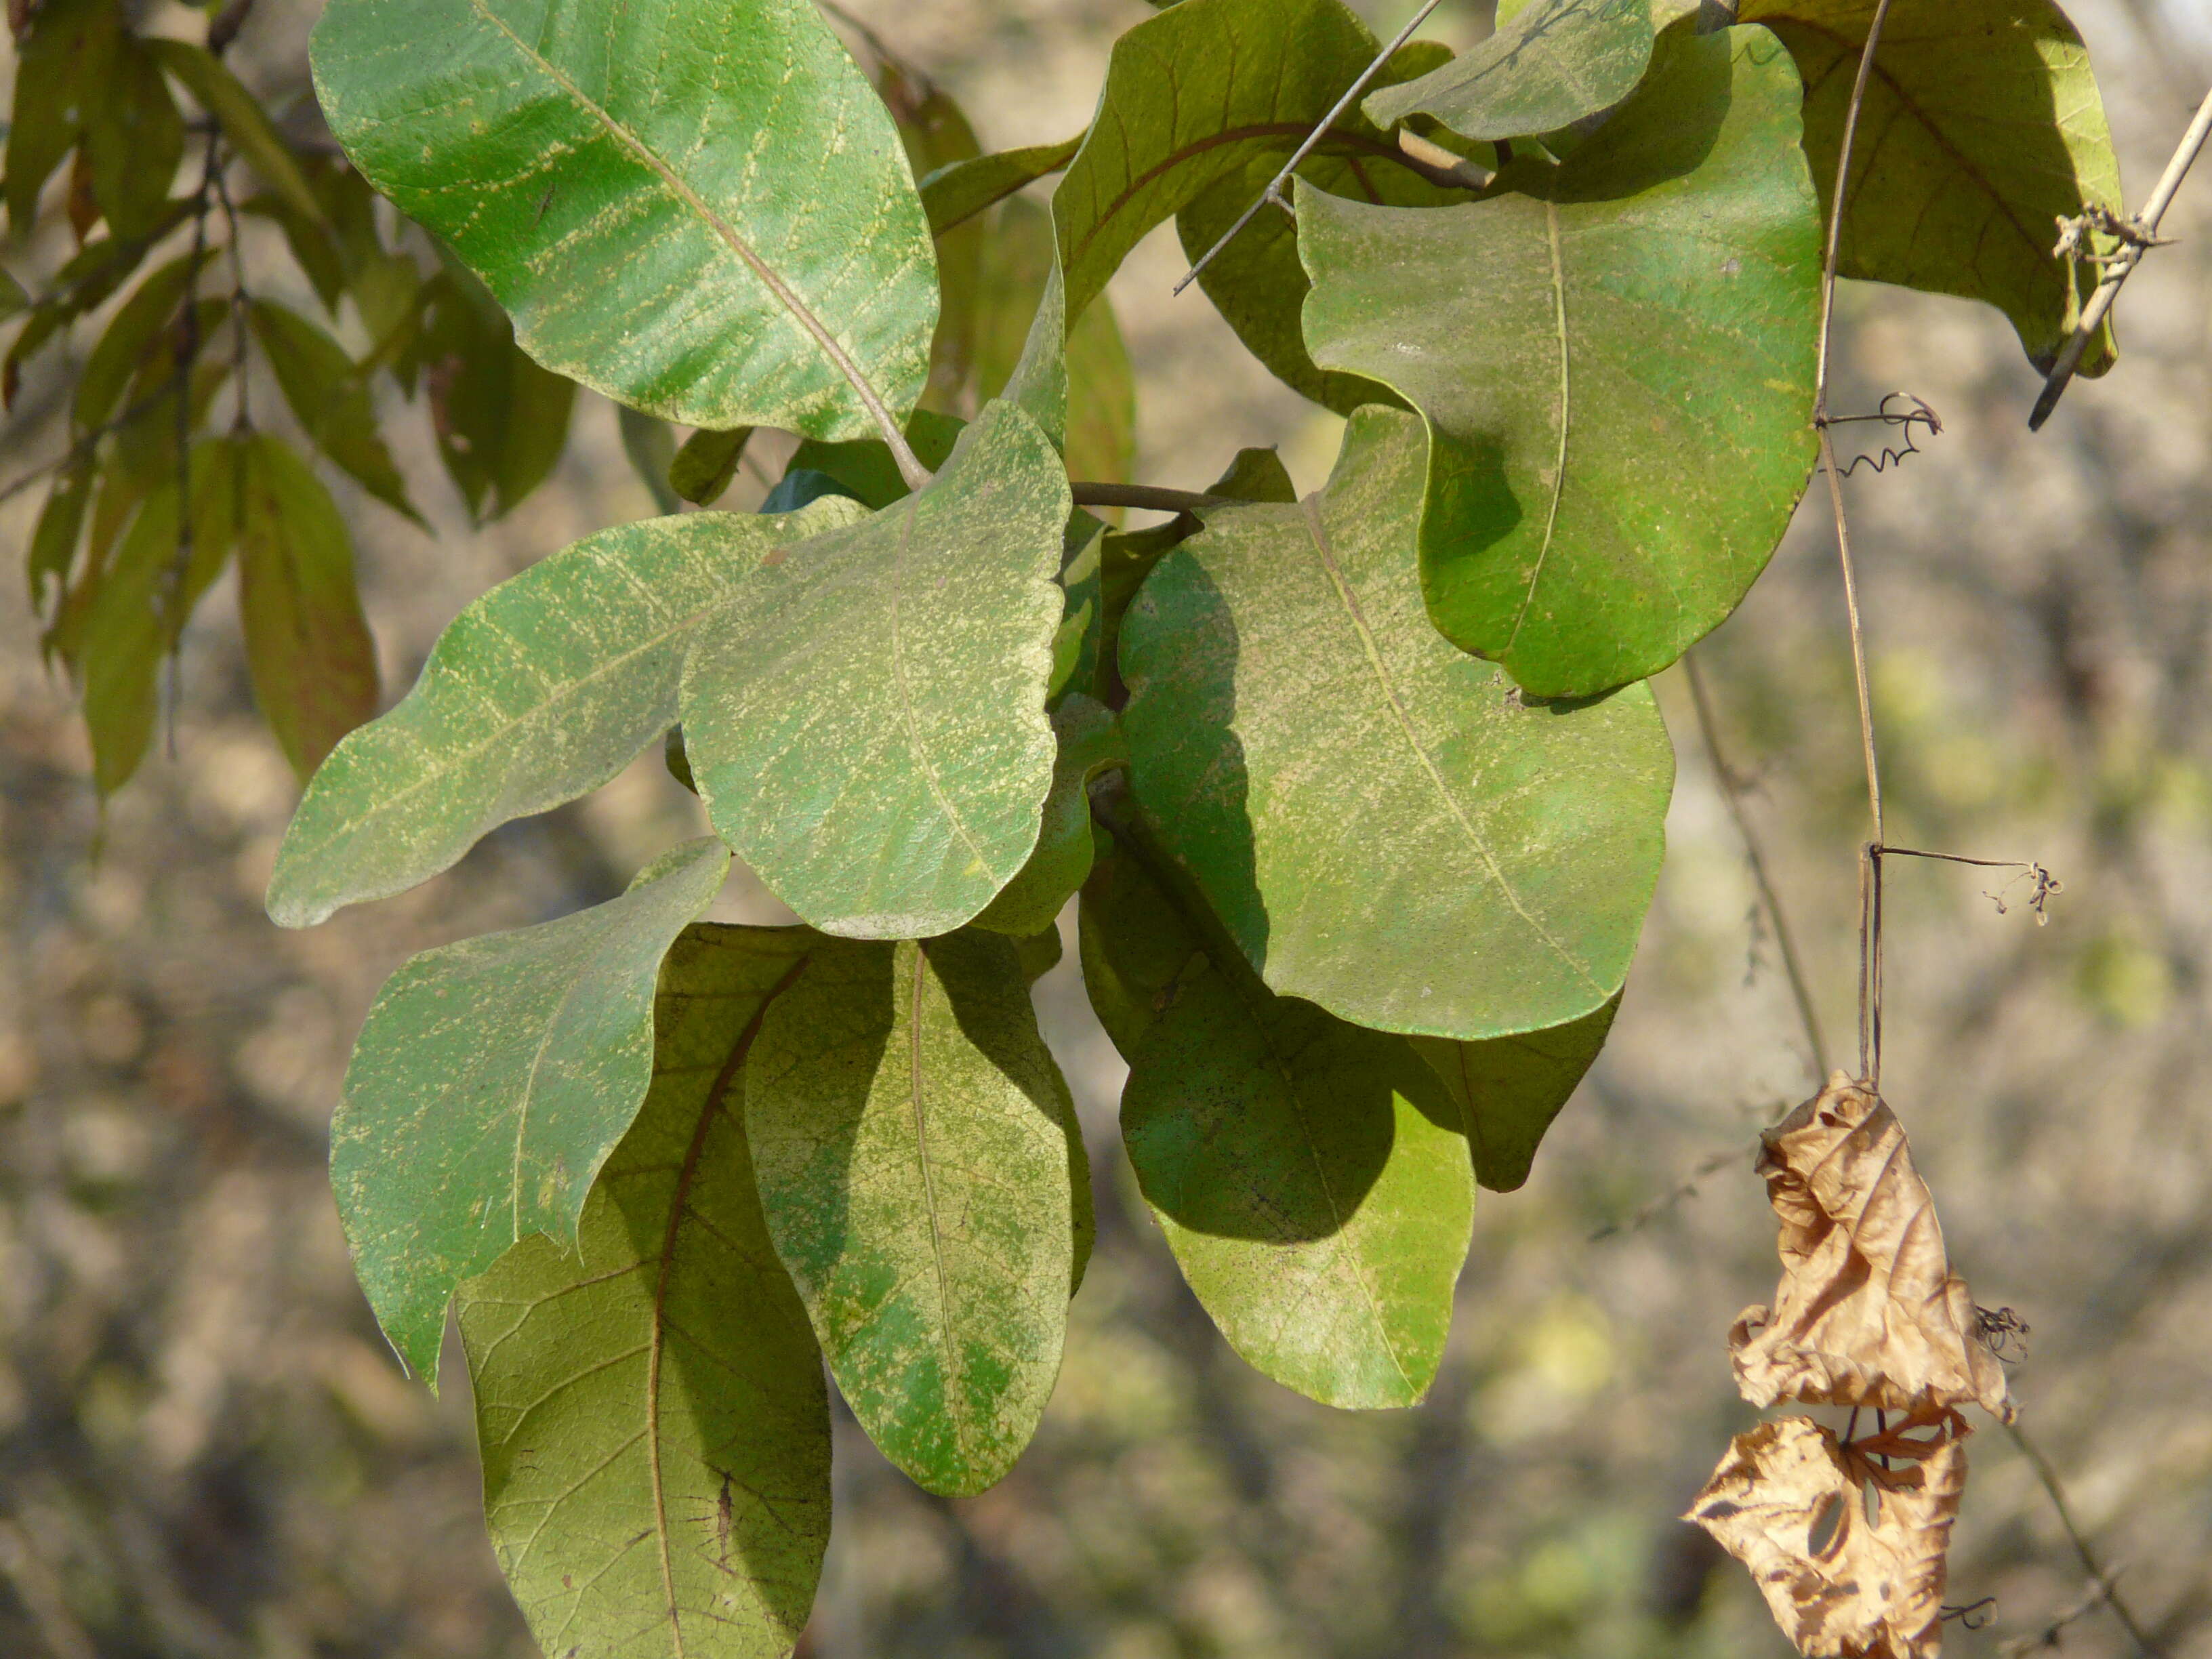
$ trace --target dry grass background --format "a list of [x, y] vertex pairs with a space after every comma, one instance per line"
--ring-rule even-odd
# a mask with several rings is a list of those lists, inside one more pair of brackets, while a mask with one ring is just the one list
[[[176, 758], [155, 761], [100, 823], [70, 696], [42, 672], [18, 581], [0, 585], [0, 1652], [65, 1658], [487, 1659], [532, 1652], [483, 1540], [461, 1370], [439, 1401], [399, 1380], [353, 1286], [323, 1177], [325, 1127], [350, 1037], [378, 984], [411, 951], [601, 899], [696, 816], [650, 758], [590, 802], [507, 830], [425, 889], [296, 935], [268, 926], [258, 902], [293, 791], [254, 720], [221, 593], [189, 641]], [[1780, 1655], [1752, 1586], [1672, 1517], [1749, 1415], [1729, 1386], [1726, 1324], [1772, 1285], [1772, 1225], [1749, 1161], [1753, 1131], [1812, 1080], [1772, 945], [1675, 670], [1658, 685], [1683, 756], [1668, 865], [1614, 1041], [1518, 1194], [1483, 1198], [1450, 1355], [1431, 1402], [1406, 1414], [1334, 1414], [1259, 1379], [1214, 1339], [1134, 1197], [1114, 1139], [1120, 1068], [1065, 966], [1037, 994], [1094, 1145], [1102, 1236], [1044, 1431], [1004, 1486], [963, 1503], [924, 1497], [842, 1425], [837, 1528], [810, 1649], [823, 1659], [913, 1655], [1101, 1659]], [[2211, 173], [2195, 180], [2121, 308], [2128, 356], [2108, 380], [2078, 386], [2039, 439], [2023, 430], [2036, 380], [1993, 313], [1885, 289], [1846, 295], [1843, 409], [1908, 389], [1940, 410], [1947, 431], [1899, 471], [1851, 483], [1895, 841], [2050, 865], [2066, 882], [2046, 928], [1984, 897], [1984, 872], [1906, 864], [1893, 872], [1887, 1084], [1976, 1293], [2034, 1327], [2014, 1384], [2094, 1543], [2172, 1659], [2212, 1646], [2212, 236]], [[1861, 781], [1831, 531], [1809, 508], [1744, 611], [1699, 651], [1839, 1056], [1851, 1032]], [[1111, 289], [1140, 374], [1142, 477], [1200, 486], [1240, 443], [1278, 442], [1303, 484], [1325, 473], [1336, 429], [1249, 363], [1196, 293], [1172, 301], [1173, 240], [1156, 234]], [[615, 442], [611, 410], [587, 397], [562, 474], [507, 523], [479, 534], [431, 487], [434, 540], [357, 501], [370, 615], [395, 690], [461, 603], [575, 535], [650, 510]], [[1112, 34], [1146, 14], [1136, 0], [878, 0], [854, 9], [963, 99], [993, 146], [1059, 137], [1085, 118]], [[1994, 1656], [2041, 1635], [2090, 1588], [2044, 1492], [2001, 1433], [1983, 1433], [1957, 1542], [1953, 1600], [1996, 1599], [1988, 1627], [1950, 1636], [1953, 1654]], [[2207, 0], [2081, 0], [2133, 194], [2142, 193], [2212, 72]], [[298, 88], [308, 9], [269, 3], [243, 43], [264, 88]], [[6, 475], [53, 450], [52, 370], [6, 437]], [[2067, 1653], [2130, 1652], [2109, 1614], [2093, 1609], [2058, 1634]], [[0, 550], [20, 550], [35, 498], [0, 513]], [[416, 478], [433, 473], [416, 416], [398, 416]], [[1480, 19], [1448, 5], [1437, 32], [1472, 39]], [[724, 915], [769, 915], [756, 888], [726, 896]]]

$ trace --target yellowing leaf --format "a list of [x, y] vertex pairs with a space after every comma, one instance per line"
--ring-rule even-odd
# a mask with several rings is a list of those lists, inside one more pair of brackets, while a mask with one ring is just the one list
[[1784, 1271], [1773, 1306], [1747, 1309], [1730, 1333], [1731, 1360], [1744, 1398], [1762, 1407], [1779, 1400], [1904, 1411], [1923, 1421], [1969, 1401], [2009, 1422], [2016, 1413], [2002, 1365], [1975, 1331], [1974, 1305], [1963, 1279], [1950, 1271], [1930, 1193], [1914, 1169], [1903, 1130], [1887, 1103], [1838, 1072], [1823, 1091], [1763, 1135], [1759, 1167], [1781, 1224], [1780, 1249]]

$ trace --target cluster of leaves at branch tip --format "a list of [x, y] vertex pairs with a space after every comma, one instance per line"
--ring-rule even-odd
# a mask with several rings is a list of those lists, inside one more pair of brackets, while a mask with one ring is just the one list
[[1759, 1166], [1778, 1219], [1783, 1276], [1772, 1304], [1747, 1309], [1729, 1334], [1738, 1389], [1749, 1402], [1850, 1407], [1854, 1431], [1863, 1412], [1877, 1413], [1877, 1431], [1844, 1439], [1805, 1416], [1769, 1421], [1738, 1437], [1687, 1514], [1748, 1566], [1781, 1627], [1808, 1659], [1933, 1659], [1939, 1650], [1948, 1542], [1966, 1479], [1965, 1406], [1974, 1405], [2009, 1424], [2017, 1413], [2001, 1362], [1982, 1334], [1967, 1285], [1949, 1267], [1929, 1191], [1914, 1168], [1903, 1130], [1891, 1109], [1870, 1090], [1840, 1073], [1762, 1137]]
[[[49, 653], [81, 682], [102, 792], [130, 777], [156, 725], [158, 666], [233, 556], [255, 691], [307, 788], [270, 884], [271, 916], [299, 927], [446, 872], [499, 825], [579, 799], [659, 741], [714, 833], [671, 850], [604, 905], [416, 956], [387, 982], [361, 1033], [332, 1130], [332, 1183], [366, 1293], [404, 1363], [434, 1382], [447, 1310], [459, 1304], [500, 1560], [549, 1653], [781, 1656], [804, 1631], [830, 1526], [827, 1367], [866, 1433], [931, 1492], [972, 1494], [1004, 1475], [1042, 1420], [1093, 1231], [1083, 1139], [1028, 997], [1073, 896], [1087, 994], [1129, 1067], [1121, 1128], [1139, 1189], [1194, 1291], [1235, 1351], [1287, 1387], [1351, 1409], [1418, 1402], [1443, 1355], [1479, 1187], [1510, 1191], [1608, 1035], [1662, 859], [1673, 753], [1645, 679], [1719, 624], [1762, 569], [1807, 481], [1825, 191], [1874, 0], [1751, 0], [1705, 33], [1682, 0], [1527, 0], [1468, 54], [1412, 41], [1334, 116], [1380, 48], [1345, 0], [1181, 0], [1121, 34], [1091, 123], [1065, 141], [988, 155], [955, 100], [864, 33], [849, 52], [810, 0], [651, 0], [611, 12], [500, 0], [331, 0], [312, 47], [317, 91], [347, 162], [296, 149], [209, 47], [134, 34], [118, 0], [48, 0], [27, 17], [3, 192], [18, 230], [61, 173], [77, 251], [40, 296], [0, 282], [0, 318], [21, 318], [0, 384], [112, 300], [27, 559]], [[1899, 1421], [1849, 1443], [1800, 1418], [1741, 1437], [1698, 1506], [1808, 1655], [1930, 1656], [1969, 1403], [2011, 1411], [1887, 1108], [1839, 1082], [1766, 1139], [1785, 1277], [1732, 1343], [1746, 1396], [1871, 1408]], [[2119, 202], [2107, 134], [2080, 40], [2050, 0], [1894, 0], [1841, 240], [1842, 270], [1994, 303], [2039, 356], [2072, 326], [2087, 279], [2045, 249], [2051, 219]], [[1241, 451], [1196, 510], [1141, 530], [1073, 508], [1070, 480], [1131, 480], [1136, 380], [1104, 290], [1133, 247], [1170, 218], [1193, 257], [1212, 246], [1324, 117], [1288, 215], [1261, 213], [1203, 269], [1201, 289], [1261, 364], [1348, 423], [1328, 483], [1304, 500], [1272, 452]], [[443, 467], [473, 519], [509, 512], [559, 460], [579, 382], [618, 401], [623, 444], [661, 513], [555, 551], [465, 609], [383, 717], [344, 520], [317, 465], [419, 524], [374, 392], [385, 383], [423, 404]], [[214, 186], [234, 162], [259, 182], [237, 208], [279, 230], [321, 317], [226, 281]], [[723, 497], [764, 427], [802, 441], [758, 513], [675, 512]], [[781, 930], [701, 922], [736, 856], [803, 920]], [[301, 441], [255, 428], [236, 368], [265, 366]], [[189, 135], [179, 95], [212, 118], [208, 183], [173, 197]]]

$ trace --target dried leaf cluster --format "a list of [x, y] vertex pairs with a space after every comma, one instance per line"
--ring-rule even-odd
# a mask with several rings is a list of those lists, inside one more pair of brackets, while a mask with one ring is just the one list
[[[1779, 1221], [1783, 1275], [1772, 1304], [1747, 1309], [1730, 1331], [1731, 1361], [1742, 1396], [1762, 1407], [1782, 1401], [1853, 1408], [1844, 1437], [1802, 1415], [1765, 1423], [1737, 1437], [1687, 1515], [1750, 1568], [1778, 1623], [1808, 1659], [1933, 1659], [1939, 1650], [1948, 1541], [1966, 1481], [1964, 1405], [1972, 1403], [2009, 1423], [2016, 1413], [2007, 1376], [1981, 1329], [1971, 1295], [1948, 1264], [1930, 1192], [1913, 1167], [1902, 1125], [1873, 1091], [1837, 1073], [1822, 1091], [1762, 1135], [1759, 1167]], [[1874, 1434], [1856, 1435], [1862, 1407], [1878, 1414]]]

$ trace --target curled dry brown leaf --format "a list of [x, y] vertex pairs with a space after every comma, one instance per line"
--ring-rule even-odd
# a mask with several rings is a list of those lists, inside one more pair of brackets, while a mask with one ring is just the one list
[[1743, 1397], [1759, 1407], [1782, 1401], [1898, 1411], [1922, 1423], [1971, 1401], [2008, 1423], [2016, 1413], [2002, 1366], [1977, 1330], [1974, 1305], [1963, 1279], [1950, 1271], [1930, 1192], [1913, 1167], [1902, 1126], [1880, 1097], [1838, 1072], [1821, 1092], [1764, 1134], [1758, 1165], [1781, 1224], [1779, 1247], [1784, 1271], [1772, 1305], [1746, 1310], [1730, 1333], [1731, 1359]]
[[[1948, 1413], [1932, 1440], [1912, 1441], [1899, 1432], [1843, 1444], [1831, 1431], [1802, 1416], [1769, 1421], [1738, 1437], [1686, 1517], [1702, 1526], [1750, 1569], [1778, 1623], [1808, 1659], [1934, 1659], [1939, 1650], [1949, 1534], [1957, 1516], [1966, 1474], [1963, 1422]], [[1876, 1453], [1901, 1467], [1882, 1468], [1872, 1460]]]

